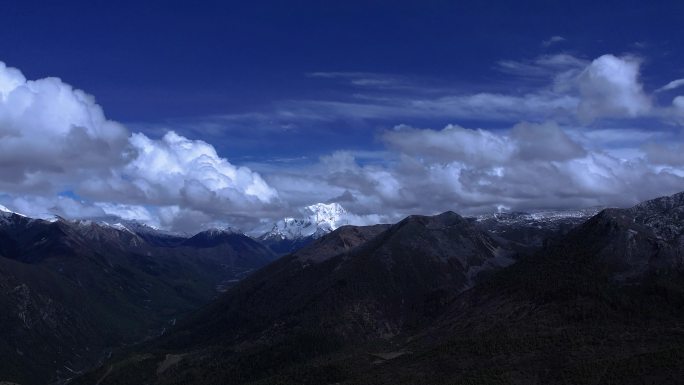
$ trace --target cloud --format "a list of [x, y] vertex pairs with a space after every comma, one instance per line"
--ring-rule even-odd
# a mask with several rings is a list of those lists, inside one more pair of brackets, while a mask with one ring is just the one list
[[581, 70], [587, 66], [589, 62], [583, 59], [564, 53], [549, 55], [542, 55], [537, 57], [532, 60], [502, 60], [497, 63], [497, 69], [501, 72], [519, 77], [534, 78], [532, 77], [553, 78], [569, 71], [573, 74], [578, 74], [577, 70]]
[[566, 41], [566, 39], [561, 36], [556, 36], [553, 36], [547, 40], [545, 40], [542, 42], [542, 46], [545, 47], [549, 47], [555, 44], [560, 43]]
[[418, 129], [401, 125], [390, 131], [385, 132], [382, 138], [392, 148], [406, 155], [445, 162], [460, 161], [475, 165], [490, 164], [501, 164], [508, 161], [515, 151], [513, 143], [506, 138], [484, 130], [474, 130], [452, 125], [446, 127], [440, 131]]
[[[509, 76], [513, 83], [534, 78], [535, 87], [523, 91], [440, 89], [419, 93], [390, 82], [396, 78], [364, 73], [316, 73], [313, 77], [341, 79], [369, 92], [341, 100], [290, 100], [277, 103], [274, 111], [218, 117], [194, 126], [192, 121], [183, 121], [184, 131], [170, 131], [158, 124], [146, 134], [131, 132], [121, 124], [107, 119], [93, 97], [54, 78], [27, 81], [20, 71], [0, 65], [0, 188], [2, 204], [33, 214], [53, 213], [68, 217], [120, 217], [172, 229], [191, 232], [209, 226], [231, 225], [248, 230], [262, 222], [297, 213], [299, 208], [318, 202], [340, 201], [350, 212], [350, 223], [389, 222], [414, 213], [431, 214], [449, 209], [467, 213], [490, 212], [502, 206], [520, 209], [632, 204], [636, 201], [680, 190], [683, 184], [681, 138], [663, 129], [623, 128], [619, 125], [637, 117], [684, 122], [684, 96], [676, 96], [670, 106], [658, 107], [642, 89], [639, 59], [606, 55], [589, 61], [566, 54], [540, 56], [532, 60], [499, 62], [499, 75]], [[213, 140], [254, 140], [282, 145], [280, 139], [294, 132], [283, 127], [304, 122], [322, 132], [325, 124], [374, 122], [371, 126], [391, 127], [396, 122], [428, 122], [435, 121], [485, 121], [485, 128], [468, 128], [454, 124], [431, 129], [402, 125], [379, 133], [372, 152], [348, 151], [343, 148], [305, 154], [316, 161], [250, 163], [248, 168], [222, 156], [210, 142], [193, 139], [205, 132]], [[337, 132], [318, 135], [334, 142]], [[487, 129], [487, 125], [507, 128]]]
[[122, 169], [122, 175], [152, 200], [159, 199], [179, 200], [192, 206], [222, 202], [245, 203], [269, 203], [277, 198], [277, 192], [265, 183], [260, 175], [245, 167], [237, 167], [217, 155], [214, 147], [200, 140], [190, 140], [171, 131], [160, 140], [153, 140], [140, 133], [131, 135], [130, 143], [138, 155]]
[[678, 167], [684, 166], [684, 143], [679, 142], [677, 143], [668, 143], [670, 144], [650, 142], [643, 145], [643, 150], [649, 162], [654, 164]]
[[[109, 175], [86, 180], [77, 187], [76, 192], [80, 195], [99, 202], [122, 202], [128, 207], [151, 206], [156, 208], [148, 219], [144, 214], [138, 219], [151, 224], [170, 227], [176, 230], [190, 231], [194, 225], [215, 226], [229, 220], [239, 221], [241, 225], [247, 222], [245, 216], [271, 216], [281, 211], [286, 204], [279, 199], [278, 192], [257, 173], [246, 167], [236, 166], [218, 155], [214, 147], [200, 140], [190, 140], [171, 131], [158, 140], [152, 139], [140, 133], [132, 134], [129, 141], [131, 151], [135, 154], [123, 167], [113, 169]], [[109, 213], [116, 215], [113, 206], [109, 206]], [[177, 218], [170, 217], [177, 214]]]
[[673, 105], [678, 111], [683, 112], [684, 112], [684, 96], [678, 96], [673, 99]]
[[22, 73], [16, 68], [7, 67], [5, 63], [0, 62], [0, 97], [3, 102], [5, 102], [9, 96], [10, 93], [19, 87], [25, 84], [26, 80]]
[[[663, 168], [652, 162], [641, 152], [629, 159], [618, 158], [600, 149], [588, 147], [585, 142], [579, 142], [571, 129], [564, 128], [553, 122], [540, 124], [521, 123], [507, 130], [470, 129], [451, 125], [440, 130], [424, 129], [401, 126], [387, 132], [380, 137], [391, 150], [392, 157], [382, 164], [361, 165], [350, 152], [337, 152], [322, 158], [319, 166], [303, 171], [309, 177], [299, 176], [312, 184], [306, 188], [319, 199], [328, 192], [328, 199], [343, 198], [348, 209], [352, 212], [368, 214], [380, 212], [397, 217], [414, 213], [430, 214], [450, 209], [465, 213], [492, 212], [502, 205], [517, 210], [545, 208], [573, 208], [599, 205], [626, 206], [646, 199], [680, 190], [684, 179], [682, 173], [672, 168]], [[604, 143], [621, 139], [604, 133], [602, 136]]]
[[517, 158], [524, 160], [543, 160], [547, 161], [572, 159], [586, 155], [584, 149], [561, 130], [556, 123], [551, 122], [542, 124], [521, 123], [513, 127], [508, 136], [481, 129], [469, 129], [458, 126], [450, 125], [440, 131], [415, 129], [407, 126], [397, 126], [394, 130], [388, 131], [383, 135], [383, 139], [388, 145], [404, 154], [421, 158], [444, 162], [462, 162], [472, 166], [489, 165], [503, 165]]
[[585, 156], [587, 152], [581, 145], [574, 141], [554, 122], [548, 122], [544, 124], [539, 124], [521, 123], [513, 127], [510, 133], [510, 137], [515, 143], [517, 148], [516, 155], [520, 160], [564, 161], [579, 158]]
[[105, 118], [102, 110], [93, 97], [64, 83], [59, 78], [47, 78], [28, 82], [19, 71], [0, 62], [0, 188], [7, 190], [23, 187], [28, 190], [60, 188], [56, 184], [72, 182], [82, 177], [83, 173], [124, 164], [127, 156], [128, 132], [122, 125]]
[[655, 91], [657, 92], [661, 92], [676, 89], [680, 87], [684, 86], [684, 79], [678, 79], [670, 82], [664, 86]]
[[[551, 120], [586, 124], [603, 119], [630, 119], [638, 117], [660, 117], [661, 112], [654, 108], [651, 97], [645, 92], [640, 81], [640, 59], [630, 56], [603, 55], [591, 61], [563, 53], [551, 55], [543, 55], [531, 60], [504, 60], [497, 63], [496, 70], [511, 77], [505, 80], [514, 91], [502, 92], [482, 91], [464, 92], [457, 89], [445, 87], [434, 89], [429, 93], [394, 92], [355, 94], [350, 98], [339, 100], [292, 100], [280, 103], [274, 114], [280, 118], [320, 121], [402, 119], [461, 119], [511, 122]], [[361, 73], [316, 73], [316, 77], [352, 79], [360, 79]], [[374, 79], [383, 79], [377, 75]]]
[[603, 55], [593, 61], [578, 77], [578, 85], [581, 97], [578, 112], [581, 119], [585, 121], [590, 121], [600, 117], [627, 117], [632, 118], [644, 115], [651, 110], [651, 99], [643, 92], [643, 87], [639, 80], [639, 73], [640, 63], [637, 59], [629, 57], [618, 58], [612, 55]]
[[364, 72], [313, 72], [307, 74], [308, 77], [315, 78], [326, 79], [343, 80], [352, 86], [382, 89], [404, 89], [411, 88], [411, 84], [405, 79], [399, 76], [395, 76], [384, 74]]
[[362, 90], [348, 88], [349, 94], [343, 95], [345, 88], [335, 90], [336, 99], [289, 99], [277, 101], [267, 110], [168, 123], [179, 132], [190, 137], [201, 137], [221, 145], [229, 134], [231, 143], [239, 142], [241, 146], [278, 151], [271, 138], [275, 136], [290, 143], [315, 137], [329, 142], [333, 130], [348, 129], [356, 134], [371, 129], [393, 126], [402, 121], [416, 125], [425, 124], [443, 124], [447, 122], [485, 122], [499, 126], [503, 124], [512, 125], [522, 121], [542, 122], [553, 121], [566, 125], [599, 127], [604, 122], [626, 121], [636, 118], [650, 119], [661, 128], [666, 124], [683, 124], [682, 116], [674, 106], [658, 106], [658, 100], [647, 93], [641, 83], [641, 59], [631, 56], [604, 55], [592, 60], [566, 53], [540, 55], [531, 59], [503, 60], [495, 63], [495, 80], [486, 84], [450, 84], [442, 79], [421, 79], [362, 72], [317, 72], [308, 74], [310, 78], [320, 79], [325, 87], [330, 79], [347, 84], [358, 82], [365, 84]]
[[189, 208], [183, 208], [174, 204], [173, 206], [166, 206], [159, 209], [158, 216], [160, 222], [160, 226], [164, 228], [174, 229], [176, 231], [188, 233], [194, 233], [200, 230], [212, 227], [221, 227], [217, 220], [213, 216], [198, 210], [196, 210]]
[[[260, 175], [246, 167], [236, 166], [218, 155], [213, 146], [200, 140], [192, 140], [169, 131], [160, 139], [153, 139], [141, 133], [131, 133], [120, 123], [107, 119], [94, 97], [55, 78], [46, 78], [33, 81], [26, 79], [21, 72], [0, 62], [0, 190], [14, 199], [16, 205], [28, 211], [42, 214], [49, 212], [69, 217], [113, 215], [127, 219], [136, 219], [150, 223], [158, 223], [157, 210], [148, 210], [146, 206], [162, 207], [178, 205], [185, 209], [208, 213], [208, 217], [242, 215], [248, 211], [258, 213], [266, 210], [278, 200], [278, 192], [268, 185]], [[75, 191], [82, 201], [57, 196], [58, 192]]]
[[[105, 215], [111, 216], [127, 220], [131, 220], [156, 226], [158, 226], [159, 222], [155, 215], [152, 214], [146, 207], [138, 205], [130, 205], [106, 202], [99, 202], [94, 204], [94, 206], [101, 209]], [[91, 217], [96, 217], [96, 215], [91, 215]]]
[[68, 218], [88, 218], [103, 217], [107, 214], [100, 207], [68, 197], [60, 196], [46, 196], [24, 195], [10, 199], [6, 199], [7, 206], [25, 215], [36, 218], [47, 218], [56, 215]]

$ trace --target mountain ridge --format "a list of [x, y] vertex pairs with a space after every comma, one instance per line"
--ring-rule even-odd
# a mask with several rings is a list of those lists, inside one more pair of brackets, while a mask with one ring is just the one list
[[[243, 346], [254, 354], [253, 361], [263, 355], [276, 354], [297, 341], [311, 341], [312, 345], [300, 351], [294, 357], [312, 357], [323, 351], [332, 353], [354, 341], [361, 344], [372, 341], [387, 341], [420, 328], [442, 311], [452, 297], [472, 285], [476, 274], [471, 267], [481, 267], [483, 271], [502, 268], [496, 264], [486, 265], [486, 261], [496, 259], [499, 247], [496, 241], [454, 212], [433, 216], [411, 216], [396, 224], [360, 227], [342, 226], [297, 252], [281, 258], [252, 275], [232, 288], [216, 301], [178, 324], [173, 331], [150, 345], [154, 355], [139, 364], [153, 371], [138, 372], [139, 379], [154, 382], [157, 354], [170, 354], [184, 356], [182, 362], [163, 374], [164, 382], [191, 375], [206, 364], [203, 357], [225, 356], [229, 368], [236, 350]], [[226, 372], [218, 371], [212, 374], [203, 373], [201, 383], [221, 383]], [[107, 375], [107, 381], [126, 381], [126, 372], [119, 372]], [[235, 367], [246, 379], [258, 374]]]
[[[145, 347], [133, 350], [140, 359], [134, 369], [126, 364], [125, 354], [111, 364], [87, 378], [103, 379], [102, 385], [126, 384], [133, 378], [152, 384], [177, 384], [180, 379], [191, 384], [272, 384], [393, 384], [508, 383], [591, 384], [609, 378], [624, 384], [636, 384], [646, 377], [663, 384], [676, 379], [684, 360], [681, 308], [684, 304], [684, 279], [680, 265], [652, 263], [655, 255], [676, 262], [681, 255], [681, 232], [666, 230], [672, 237], [659, 239], [658, 230], [681, 225], [679, 202], [672, 206], [667, 199], [662, 205], [655, 201], [633, 209], [606, 209], [508, 266], [492, 266], [470, 284], [466, 273], [469, 266], [480, 266], [496, 258], [495, 250], [503, 245], [473, 221], [448, 212], [434, 217], [410, 216], [396, 224], [366, 232], [352, 244], [343, 241], [354, 239], [351, 228], [342, 227], [296, 253], [282, 258], [251, 276], [206, 308], [181, 322], [176, 329]], [[156, 370], [169, 354], [181, 359], [161, 373]], [[647, 262], [645, 271], [640, 264], [615, 264], [614, 258], [630, 261]], [[634, 273], [628, 281], [618, 276], [626, 270]], [[316, 258], [315, 247], [322, 247], [322, 258]]]

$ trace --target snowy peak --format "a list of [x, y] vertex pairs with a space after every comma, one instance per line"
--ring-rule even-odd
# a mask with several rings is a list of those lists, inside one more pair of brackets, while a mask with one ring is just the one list
[[119, 222], [112, 224], [111, 224], [107, 222], [102, 222], [101, 224], [106, 227], [108, 227], [121, 231], [133, 234], [135, 234], [135, 232], [131, 230], [123, 224]]
[[210, 237], [218, 237], [226, 235], [243, 235], [243, 234], [239, 229], [231, 227], [225, 227], [223, 228], [211, 228], [200, 233], [204, 234]]
[[314, 230], [311, 233], [315, 232], [315, 225], [310, 221], [306, 219], [284, 218], [274, 224], [272, 230], [262, 236], [263, 239], [295, 239], [305, 237], [311, 228]]
[[14, 214], [14, 215], [18, 215], [22, 217], [26, 217], [25, 215], [15, 212], [2, 205], [0, 205], [0, 215], [2, 215], [6, 216]]
[[11, 210], [5, 206], [0, 205], [0, 218], [4, 218], [5, 221], [9, 220], [12, 216], [16, 216], [32, 221], [37, 220], [49, 222], [56, 222], [61, 218], [55, 215], [46, 213], [44, 214], [30, 216]]
[[309, 214], [309, 219], [320, 227], [328, 227], [331, 231], [339, 227], [343, 215], [347, 214], [347, 212], [340, 204], [336, 203], [324, 204], [326, 203], [319, 203], [305, 207], [303, 211]]
[[299, 239], [309, 237], [317, 238], [334, 230], [343, 225], [347, 224], [345, 218], [347, 211], [338, 203], [319, 203], [304, 207], [301, 211], [302, 217], [298, 218], [290, 217], [282, 219], [275, 223], [272, 229], [268, 232], [260, 237], [260, 239], [272, 240]]
[[124, 220], [114, 225], [115, 226], [119, 225], [124, 227], [128, 230], [142, 236], [148, 235], [157, 236], [182, 237], [187, 237], [187, 234], [178, 233], [161, 229], [151, 225], [146, 224], [133, 220]]

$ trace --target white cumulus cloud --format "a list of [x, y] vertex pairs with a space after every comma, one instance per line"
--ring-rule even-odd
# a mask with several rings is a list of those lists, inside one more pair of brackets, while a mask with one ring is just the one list
[[579, 117], [587, 121], [602, 117], [636, 117], [648, 113], [651, 108], [651, 100], [644, 92], [643, 87], [639, 80], [640, 61], [630, 57], [618, 57], [608, 54], [595, 59], [579, 76], [578, 83], [581, 99], [579, 107]]
[[[679, 191], [684, 183], [682, 173], [673, 168], [661, 167], [642, 150], [629, 148], [635, 155], [627, 159], [620, 158], [600, 148], [591, 147], [585, 137], [580, 142], [574, 129], [563, 128], [554, 122], [541, 123], [520, 123], [507, 130], [470, 129], [451, 125], [440, 130], [420, 129], [404, 126], [386, 132], [381, 138], [393, 152], [384, 164], [363, 164], [351, 152], [338, 152], [323, 158], [319, 166], [302, 172], [298, 177], [308, 183], [307, 191], [298, 191], [301, 197], [311, 199], [337, 199], [352, 212], [367, 214], [382, 212], [395, 218], [414, 213], [430, 214], [450, 209], [465, 213], [492, 212], [503, 206], [518, 210], [545, 208], [573, 208], [599, 205], [624, 206], [649, 198]], [[602, 139], [604, 146], [622, 145], [620, 136]], [[277, 181], [278, 188], [288, 193], [288, 188], [284, 181]], [[667, 164], [677, 164], [678, 158], [667, 158]], [[297, 180], [292, 176], [285, 181]]]
[[[339, 149], [306, 166], [238, 165], [218, 153], [210, 143], [163, 129], [153, 137], [129, 131], [125, 126], [107, 118], [92, 96], [55, 78], [27, 80], [20, 71], [0, 63], [0, 201], [8, 206], [33, 215], [57, 214], [68, 217], [115, 217], [137, 220], [167, 228], [190, 231], [213, 225], [230, 224], [247, 230], [257, 222], [296, 213], [297, 208], [320, 202], [339, 202], [352, 213], [350, 223], [396, 220], [406, 214], [439, 212], [450, 209], [468, 213], [492, 211], [500, 207], [520, 209], [632, 204], [639, 200], [678, 191], [684, 184], [681, 138], [672, 133], [631, 126], [623, 128], [613, 126], [641, 117], [684, 121], [684, 96], [676, 96], [668, 106], [658, 106], [640, 83], [640, 61], [636, 57], [605, 55], [591, 61], [560, 53], [522, 62], [499, 62], [500, 71], [516, 79], [531, 79], [537, 87], [515, 92], [488, 90], [457, 91], [440, 89], [417, 94], [396, 94], [405, 88], [392, 88], [394, 93], [337, 101], [291, 101], [282, 103], [276, 117], [322, 122], [346, 119], [377, 121], [462, 121], [507, 122], [505, 129], [473, 129], [451, 124], [441, 129], [421, 129], [403, 124], [379, 134], [379, 148], [373, 155]], [[676, 79], [661, 90], [677, 89], [682, 83]], [[613, 124], [602, 128], [603, 119]], [[267, 114], [258, 118], [267, 121], [271, 117]]]
[[33, 190], [37, 188], [48, 189], [60, 188], [56, 184], [79, 179], [84, 172], [124, 164], [126, 155], [125, 149], [128, 144], [128, 131], [121, 125], [106, 118], [100, 106], [96, 104], [93, 97], [64, 83], [59, 78], [47, 78], [28, 82], [19, 71], [0, 62], [0, 187], [4, 189], [18, 188], [25, 186]]
[[[19, 70], [0, 63], [0, 190], [17, 206], [28, 211], [43, 214], [49, 212], [69, 217], [90, 217], [110, 215], [157, 224], [162, 207], [177, 206], [203, 213], [208, 217], [215, 215], [243, 215], [249, 211], [258, 213], [278, 201], [278, 193], [257, 173], [246, 167], [235, 166], [217, 154], [215, 148], [206, 142], [189, 139], [170, 131], [160, 139], [152, 139], [141, 133], [132, 133], [120, 123], [107, 119], [94, 97], [53, 77], [28, 81]], [[72, 191], [80, 195], [80, 200], [56, 196], [61, 191]], [[165, 209], [166, 222], [174, 222], [167, 219], [171, 211]]]
[[264, 181], [260, 175], [245, 167], [237, 167], [218, 155], [213, 146], [200, 140], [190, 140], [171, 131], [160, 140], [153, 140], [142, 134], [138, 133], [131, 136], [130, 142], [137, 155], [123, 169], [122, 174], [152, 200], [159, 199], [171, 201], [181, 201], [192, 206], [199, 206], [217, 203], [241, 203], [245, 202], [268, 203], [277, 198], [277, 192]]

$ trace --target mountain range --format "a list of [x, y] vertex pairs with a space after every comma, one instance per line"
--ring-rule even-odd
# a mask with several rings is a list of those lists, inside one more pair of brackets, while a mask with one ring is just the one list
[[210, 229], [191, 236], [164, 232], [141, 224], [32, 219], [6, 210], [0, 211], [0, 305], [9, 310], [0, 317], [0, 378], [24, 385], [52, 383], [95, 384], [361, 384], [536, 383], [639, 383], [645, 377], [662, 384], [679, 377], [684, 363], [681, 308], [684, 304], [684, 278], [682, 274], [684, 193], [642, 203], [630, 209], [561, 210], [532, 213], [501, 213], [466, 218], [450, 211], [434, 216], [410, 216], [393, 225], [344, 226], [345, 211], [338, 205], [314, 205], [305, 220], [278, 221], [268, 233], [283, 240], [307, 239], [280, 258], [263, 236], [255, 240], [234, 229]]
[[[161, 337], [120, 352], [99, 369], [76, 380], [75, 384], [437, 384], [470, 383], [617, 384], [678, 383], [684, 373], [684, 320], [681, 310], [684, 305], [684, 193], [642, 203], [630, 209], [606, 209], [583, 221], [583, 216], [563, 215], [564, 221], [573, 216], [578, 223], [570, 229], [547, 217], [531, 218], [517, 215], [493, 226], [486, 218], [464, 218], [450, 211], [433, 217], [411, 216], [396, 224], [365, 227], [343, 226], [295, 252], [279, 259], [241, 281], [209, 305], [183, 319]], [[552, 225], [551, 236], [540, 243], [524, 229], [531, 220]]]
[[183, 238], [141, 227], [132, 229], [122, 224], [107, 224], [88, 221], [71, 221], [56, 217], [46, 220], [30, 218], [3, 208], [0, 214], [0, 304], [4, 310], [0, 318], [0, 380], [9, 379], [22, 384], [61, 383], [106, 358], [114, 348], [134, 343], [160, 335], [180, 317], [206, 303], [243, 276], [273, 260], [275, 256], [269, 249], [245, 235], [209, 232]]

